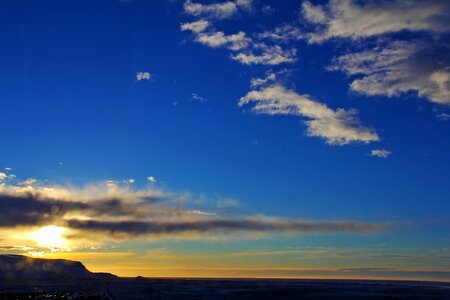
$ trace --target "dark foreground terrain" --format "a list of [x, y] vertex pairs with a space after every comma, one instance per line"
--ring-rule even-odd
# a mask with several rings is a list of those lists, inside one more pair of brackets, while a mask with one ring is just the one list
[[0, 286], [0, 299], [331, 299], [335, 300], [346, 299], [400, 299], [417, 300], [450, 299], [450, 285], [443, 283], [407, 282], [387, 281], [355, 281], [333, 280], [299, 280], [217, 279], [109, 279], [105, 280], [79, 280], [59, 281], [55, 280], [35, 281], [1, 281]]
[[0, 255], [0, 300], [7, 299], [159, 299], [328, 299], [332, 300], [351, 299], [387, 299], [430, 300], [443, 299], [450, 300], [450, 283], [412, 282], [401, 281], [337, 280], [293, 280], [271, 279], [165, 279], [121, 278], [105, 273], [93, 273], [86, 269], [82, 263], [66, 260], [37, 259], [19, 255]]

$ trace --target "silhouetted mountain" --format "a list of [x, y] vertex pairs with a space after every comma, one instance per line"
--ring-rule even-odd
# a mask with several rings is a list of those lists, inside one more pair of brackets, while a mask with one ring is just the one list
[[77, 279], [109, 279], [117, 277], [107, 273], [92, 273], [80, 262], [61, 259], [49, 259], [35, 258], [19, 255], [0, 255], [0, 280], [28, 280]]

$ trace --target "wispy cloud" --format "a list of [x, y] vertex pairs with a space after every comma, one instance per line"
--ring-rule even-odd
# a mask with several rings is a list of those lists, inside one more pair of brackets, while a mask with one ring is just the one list
[[0, 245], [0, 251], [16, 251], [27, 252], [35, 250], [35, 248], [33, 247], [17, 245]]
[[335, 110], [331, 109], [324, 104], [314, 100], [308, 95], [301, 95], [278, 84], [273, 85], [259, 90], [253, 90], [240, 99], [239, 106], [243, 106], [254, 103], [252, 109], [255, 113], [273, 115], [291, 115], [309, 118], [310, 120], [304, 122], [307, 127], [307, 135], [318, 137], [325, 139], [328, 144], [337, 145], [343, 145], [355, 142], [360, 142], [367, 143], [380, 140], [375, 131], [360, 124], [355, 111], [340, 109]]
[[248, 36], [243, 30], [236, 33], [230, 34], [215, 29], [210, 22], [202, 19], [196, 21], [188, 23], [182, 23], [180, 27], [182, 31], [191, 31], [195, 37], [195, 41], [211, 48], [225, 48], [234, 52], [231, 56], [232, 59], [246, 65], [268, 65], [272, 66], [276, 65], [292, 63], [296, 61], [296, 56], [297, 50], [293, 48], [286, 49], [278, 45], [271, 45]]
[[[339, 70], [357, 78], [353, 80], [350, 86], [353, 91], [370, 96], [381, 95], [391, 97], [412, 91], [417, 92], [418, 96], [423, 97], [435, 103], [450, 104], [450, 46], [445, 37], [450, 31], [450, 24], [447, 20], [450, 12], [450, 1], [409, 1], [371, 2], [363, 3], [352, 0], [335, 0], [323, 5], [314, 5], [308, 1], [302, 2], [302, 13], [304, 21], [309, 24], [307, 34], [304, 29], [301, 37], [313, 43], [319, 43], [332, 39], [362, 40], [372, 38], [370, 48], [342, 55], [335, 59], [329, 70]], [[417, 34], [411, 38], [395, 36], [392, 34], [407, 31]]]
[[441, 44], [437, 41], [414, 41], [410, 42], [402, 41], [395, 41], [385, 46], [381, 45], [372, 49], [343, 55], [335, 59], [329, 69], [342, 71], [349, 75], [359, 77], [352, 81], [350, 86], [353, 91], [371, 96], [376, 95], [396, 96], [409, 91], [416, 91], [419, 96], [426, 98], [433, 102], [443, 104], [450, 104], [450, 45]]
[[390, 151], [388, 151], [384, 149], [373, 149], [375, 150], [371, 150], [370, 155], [382, 158], [387, 158], [393, 153]]
[[201, 20], [195, 21], [194, 22], [182, 23], [181, 26], [180, 25], [182, 31], [187, 31], [187, 30], [191, 31], [195, 33], [199, 33], [205, 31], [211, 24], [209, 21], [202, 19]]
[[267, 39], [271, 40], [275, 42], [286, 43], [292, 40], [298, 40], [306, 37], [302, 30], [296, 25], [288, 23], [282, 25], [278, 26], [271, 30], [267, 30], [259, 34], [258, 33], [258, 37], [262, 39]]
[[30, 186], [35, 184], [39, 181], [37, 179], [33, 178], [29, 178], [24, 181], [18, 183], [18, 185], [25, 186]]
[[438, 113], [436, 116], [437, 119], [441, 121], [446, 121], [450, 120], [450, 114], [446, 113], [445, 113], [441, 112], [443, 113]]
[[408, 1], [378, 1], [360, 2], [352, 0], [333, 0], [324, 5], [314, 5], [309, 0], [302, 3], [302, 17], [313, 26], [314, 31], [310, 33], [308, 38], [310, 42], [321, 42], [333, 38], [349, 38], [354, 39], [363, 38], [397, 32], [404, 30], [413, 31], [421, 31], [442, 32], [450, 30], [450, 24], [447, 20], [450, 9], [450, 3], [446, 1], [433, 0], [429, 1], [420, 1], [416, 0]]
[[200, 102], [204, 102], [208, 100], [206, 99], [205, 98], [201, 96], [196, 93], [192, 93], [191, 98], [196, 101]]
[[257, 64], [273, 66], [283, 64], [295, 63], [296, 57], [297, 49], [289, 49], [287, 50], [278, 45], [269, 45], [262, 43], [255, 43], [251, 49], [232, 55], [232, 59], [240, 62], [246, 65], [257, 65]]
[[239, 10], [247, 10], [251, 9], [252, 0], [244, 0], [228, 1], [217, 3], [207, 4], [195, 3], [190, 0], [184, 1], [184, 11], [188, 14], [195, 16], [202, 16], [207, 18], [218, 19], [225, 19], [237, 14]]

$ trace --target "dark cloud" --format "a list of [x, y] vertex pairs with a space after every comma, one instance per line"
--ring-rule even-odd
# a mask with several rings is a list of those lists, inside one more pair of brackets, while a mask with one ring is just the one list
[[33, 226], [52, 222], [54, 220], [64, 215], [67, 211], [83, 210], [89, 208], [86, 204], [78, 202], [71, 202], [45, 198], [41, 198], [39, 195], [35, 195], [31, 194], [20, 195], [20, 196], [4, 194], [0, 194], [0, 227]]
[[36, 248], [27, 246], [9, 245], [0, 245], [0, 251], [28, 251], [33, 250]]
[[[22, 226], [29, 226], [56, 225], [65, 226], [75, 230], [77, 236], [82, 236], [86, 234], [97, 234], [118, 237], [130, 237], [146, 235], [175, 235], [187, 233], [202, 234], [217, 232], [229, 233], [242, 232], [248, 232], [265, 233], [276, 232], [300, 234], [309, 233], [348, 233], [365, 234], [375, 232], [387, 228], [387, 224], [380, 224], [350, 221], [309, 222], [300, 220], [277, 219], [262, 217], [244, 217], [226, 218], [210, 214], [206, 215], [194, 214], [189, 210], [178, 207], [167, 206], [147, 199], [141, 201], [140, 196], [125, 192], [114, 197], [83, 199], [84, 201], [55, 199], [39, 193], [17, 194], [0, 194], [0, 227], [7, 228]], [[81, 215], [81, 219], [73, 215]]]
[[[29, 193], [20, 195], [0, 194], [0, 227], [32, 226], [51, 223], [60, 221], [68, 212], [82, 212], [87, 215], [95, 217], [102, 216], [142, 216], [145, 212], [145, 206], [138, 203], [128, 203], [123, 199], [117, 197], [93, 199], [86, 202], [78, 201], [70, 201], [46, 197], [38, 193]], [[153, 197], [151, 201], [156, 201]]]
[[204, 233], [221, 231], [224, 232], [238, 232], [242, 231], [255, 232], [318, 233], [331, 233], [346, 232], [362, 234], [375, 232], [386, 228], [387, 226], [383, 224], [379, 224], [355, 222], [308, 222], [302, 221], [254, 219], [244, 218], [235, 218], [233, 219], [224, 219], [202, 220], [173, 222], [155, 221], [144, 222], [140, 221], [121, 221], [117, 222], [111, 221], [79, 220], [73, 219], [67, 221], [67, 225], [72, 228], [76, 229], [100, 232], [111, 234], [128, 235], [133, 236], [151, 234], [172, 234], [187, 233], [191, 232], [196, 233]]

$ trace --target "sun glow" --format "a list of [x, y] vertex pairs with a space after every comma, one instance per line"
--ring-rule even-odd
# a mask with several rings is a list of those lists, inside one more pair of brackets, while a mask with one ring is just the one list
[[67, 240], [64, 238], [64, 234], [66, 231], [66, 229], [58, 226], [51, 225], [43, 227], [36, 231], [30, 234], [30, 238], [34, 240], [39, 245], [37, 246], [48, 248], [52, 251], [57, 251], [62, 249], [66, 250], [69, 248]]

